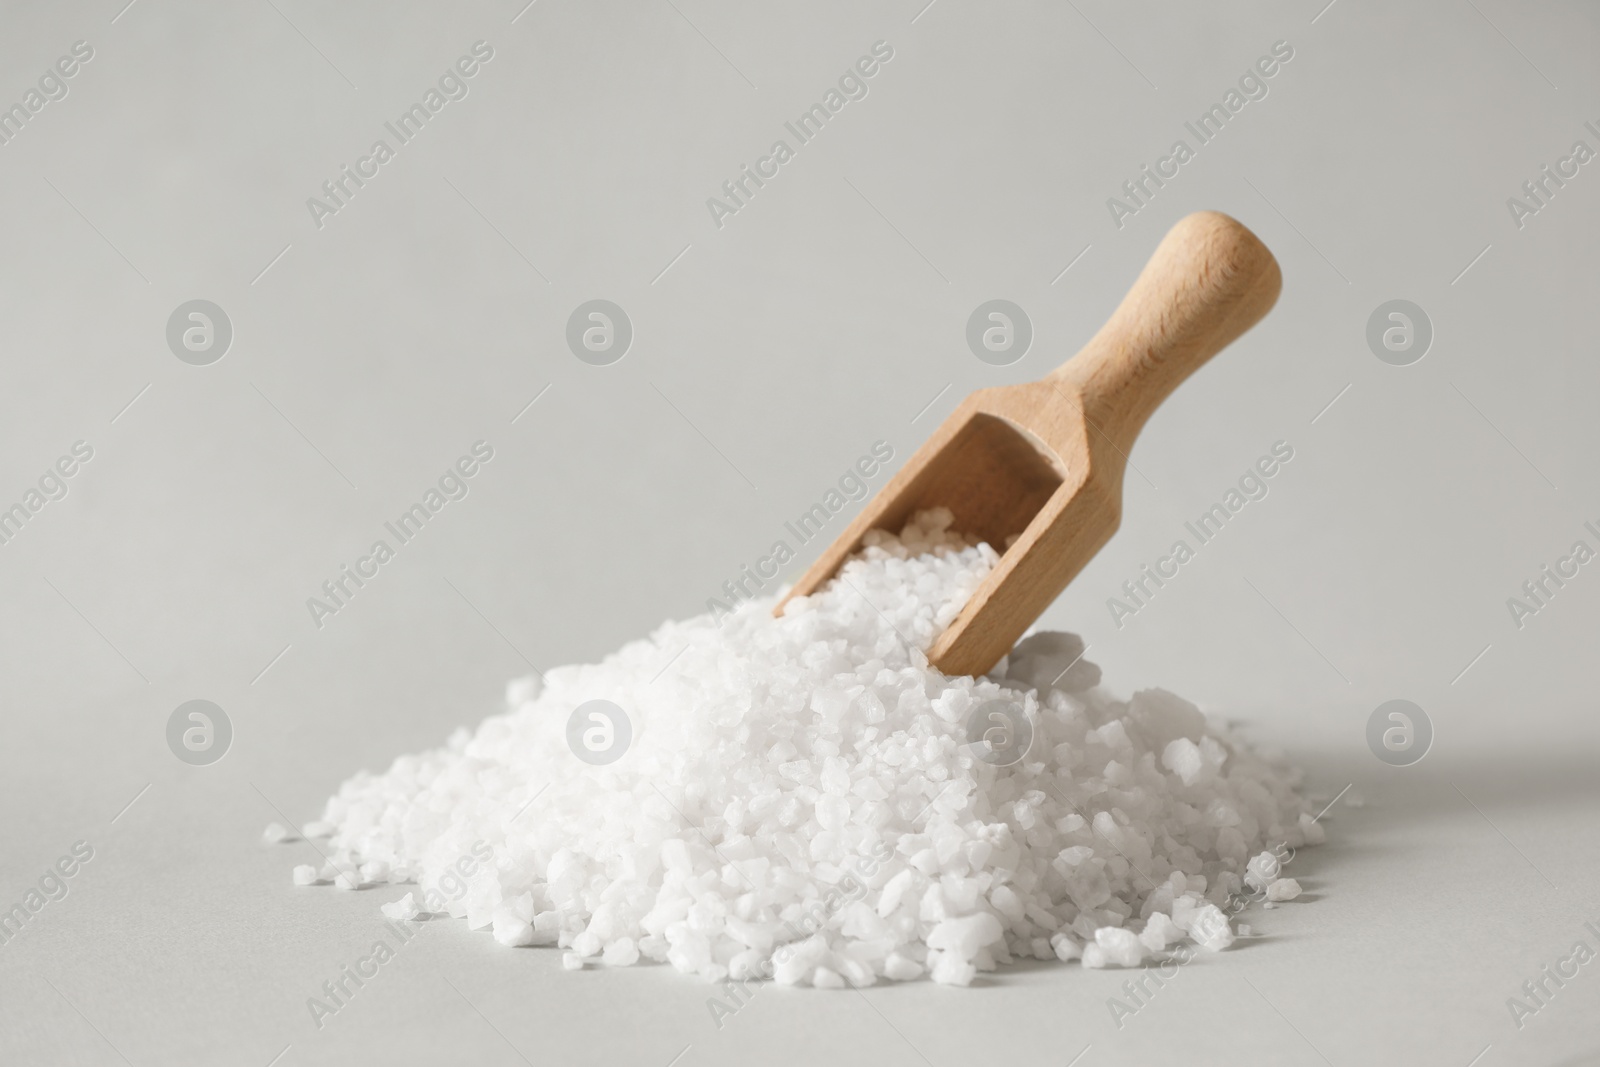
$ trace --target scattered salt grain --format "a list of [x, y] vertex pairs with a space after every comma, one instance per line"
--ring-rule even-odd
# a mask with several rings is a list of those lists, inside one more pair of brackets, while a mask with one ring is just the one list
[[262, 840], [264, 844], [271, 845], [290, 842], [296, 840], [296, 836], [290, 829], [279, 823], [273, 821], [263, 831]]
[[386, 918], [396, 921], [407, 921], [415, 918], [421, 913], [413, 893], [408, 893], [397, 901], [380, 905], [380, 911]]
[[351, 891], [359, 888], [361, 883], [358, 871], [349, 865], [340, 865], [330, 862], [324, 864], [318, 875], [318, 881], [331, 882], [337, 889]]
[[[407, 879], [449, 898], [448, 911], [507, 946], [560, 945], [564, 969], [660, 961], [712, 981], [758, 979], [836, 988], [921, 978], [959, 986], [1018, 957], [1081, 959], [1085, 966], [1134, 966], [1184, 940], [1218, 951], [1236, 936], [1219, 907], [1245, 886], [1288, 892], [1267, 850], [1318, 843], [1324, 836], [1289, 767], [1256, 751], [1187, 701], [1159, 689], [1116, 700], [1073, 634], [1033, 633], [986, 677], [945, 677], [924, 654], [999, 560], [992, 548], [951, 533], [948, 510], [919, 513], [898, 536], [873, 530], [840, 577], [772, 618], [772, 595], [660, 628], [594, 664], [562, 667], [508, 685], [506, 712], [454, 733], [440, 749], [401, 757], [381, 776], [364, 772], [346, 781], [305, 835], [332, 838], [322, 878], [346, 887]], [[564, 727], [576, 706], [599, 698], [623, 707], [633, 726], [630, 750], [604, 766], [574, 758]], [[1013, 703], [1034, 729], [1023, 761], [998, 768], [966, 744], [968, 717], [995, 700]]]
[[510, 947], [530, 945], [534, 943], [534, 931], [531, 923], [502, 910], [496, 913], [492, 923], [492, 935], [498, 943]]
[[301, 864], [294, 867], [292, 872], [293, 884], [297, 886], [309, 886], [315, 884], [318, 880], [318, 873], [316, 868], [308, 864]]
[[1300, 885], [1296, 879], [1288, 878], [1281, 878], [1268, 885], [1266, 892], [1267, 900], [1275, 902], [1290, 901], [1299, 896], [1302, 890]]

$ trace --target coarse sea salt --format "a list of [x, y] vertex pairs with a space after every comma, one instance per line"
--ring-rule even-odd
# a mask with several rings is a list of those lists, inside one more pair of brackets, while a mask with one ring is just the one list
[[[424, 901], [509, 945], [559, 945], [564, 968], [658, 961], [711, 980], [763, 978], [827, 988], [924, 977], [958, 986], [1019, 956], [1131, 968], [1184, 940], [1218, 951], [1235, 938], [1224, 911], [1249, 882], [1287, 900], [1299, 886], [1277, 878], [1262, 848], [1322, 841], [1293, 769], [1258, 754], [1187, 701], [1155, 688], [1119, 702], [1099, 687], [1100, 673], [1072, 634], [1034, 633], [984, 678], [943, 676], [923, 654], [999, 560], [993, 549], [951, 532], [948, 510], [919, 513], [897, 537], [875, 530], [836, 580], [772, 618], [772, 598], [744, 602], [731, 613], [667, 623], [595, 664], [562, 667], [508, 686], [508, 710], [451, 736], [444, 748], [398, 758], [386, 774], [361, 773], [346, 781], [306, 836], [331, 835], [327, 881], [416, 881]], [[632, 745], [618, 761], [592, 766], [568, 748], [567, 719], [580, 704], [601, 698], [626, 710]], [[999, 767], [968, 741], [968, 718], [989, 700], [1007, 700], [1032, 723], [1032, 743], [1018, 763]], [[384, 913], [416, 915], [410, 893]]]

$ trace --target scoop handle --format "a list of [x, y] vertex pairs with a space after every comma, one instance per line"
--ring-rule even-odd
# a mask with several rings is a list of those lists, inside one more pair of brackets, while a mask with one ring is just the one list
[[1247, 227], [1225, 214], [1206, 211], [1185, 216], [1168, 232], [1111, 318], [1077, 355], [1049, 374], [1046, 379], [1076, 384], [1087, 418], [1125, 452], [1130, 449], [1145, 421], [1172, 391], [1201, 365], [1260, 320], [1275, 303], [1281, 287], [1281, 272], [1273, 255]]

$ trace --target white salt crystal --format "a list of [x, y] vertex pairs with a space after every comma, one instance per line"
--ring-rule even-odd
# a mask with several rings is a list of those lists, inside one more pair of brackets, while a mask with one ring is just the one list
[[1263, 851], [1250, 859], [1244, 878], [1245, 884], [1257, 890], [1263, 889], [1277, 877], [1281, 867], [1278, 857], [1270, 851]]
[[854, 988], [865, 988], [876, 984], [876, 975], [871, 966], [863, 960], [847, 957], [840, 961], [840, 973], [847, 983]]
[[1130, 700], [1128, 715], [1154, 746], [1163, 748], [1181, 736], [1197, 743], [1207, 730], [1204, 716], [1194, 704], [1165, 690], [1158, 688], [1136, 692]]
[[855, 795], [869, 801], [882, 801], [888, 797], [888, 793], [882, 784], [876, 778], [866, 777], [854, 782], [850, 791]]
[[1144, 957], [1144, 946], [1137, 935], [1128, 929], [1115, 927], [1101, 927], [1095, 931], [1094, 942], [1084, 947], [1083, 964], [1087, 967], [1102, 967], [1106, 966], [1137, 967]]
[[[414, 881], [443, 899], [439, 907], [507, 945], [558, 945], [569, 970], [597, 957], [614, 966], [659, 961], [706, 979], [857, 986], [923, 977], [959, 986], [1019, 955], [1083, 961], [1086, 966], [1133, 966], [1187, 936], [1206, 948], [1225, 948], [1234, 935], [1220, 909], [1236, 892], [1286, 883], [1265, 866], [1269, 846], [1315, 844], [1325, 836], [1290, 769], [1270, 761], [1180, 697], [1153, 689], [1116, 701], [1072, 634], [1031, 634], [988, 677], [948, 677], [929, 667], [925, 651], [999, 561], [994, 550], [951, 533], [948, 509], [914, 515], [898, 536], [872, 530], [840, 577], [772, 618], [772, 598], [739, 602], [732, 613], [667, 623], [595, 664], [560, 667], [507, 686], [507, 713], [455, 731], [439, 749], [398, 758], [386, 773], [350, 778], [305, 835], [332, 838], [321, 879], [343, 886]], [[559, 728], [579, 705], [598, 698], [623, 706], [635, 729], [624, 758], [600, 768], [576, 758]], [[1026, 762], [1001, 769], [975, 759], [966, 737], [970, 714], [995, 699], [1023, 709], [1035, 734]], [[298, 866], [297, 884], [318, 873]]]
[[333, 883], [336, 889], [352, 891], [360, 887], [360, 879], [358, 870], [347, 864], [341, 865], [331, 861], [324, 864], [319, 873], [319, 880]]
[[421, 913], [413, 893], [408, 893], [397, 901], [380, 905], [380, 910], [384, 916], [392, 920], [401, 921], [414, 919]]
[[841, 797], [851, 789], [851, 778], [848, 765], [844, 759], [837, 757], [827, 757], [824, 761], [820, 777], [822, 788], [827, 792]]
[[639, 950], [635, 942], [630, 938], [624, 937], [606, 945], [602, 957], [605, 964], [612, 966], [630, 966], [637, 962], [640, 956]]
[[829, 794], [818, 799], [816, 806], [816, 818], [819, 826], [825, 830], [837, 829], [843, 826], [848, 819], [850, 811], [849, 802], [842, 796]]
[[1075, 693], [1091, 688], [1099, 682], [1101, 673], [1099, 667], [1083, 659], [1085, 644], [1076, 634], [1040, 632], [1023, 639], [992, 673], [1002, 674], [1031, 688], [1053, 687], [1062, 691]]
[[1234, 826], [1228, 825], [1220, 828], [1215, 848], [1219, 856], [1225, 859], [1232, 861], [1235, 865], [1243, 863], [1247, 852], [1247, 845], [1238, 829]]
[[499, 944], [511, 947], [531, 945], [534, 939], [534, 932], [530, 923], [503, 910], [496, 913], [492, 926], [492, 935]]
[[559, 912], [553, 911], [545, 911], [535, 915], [532, 922], [533, 930], [533, 939], [531, 943], [537, 945], [556, 945], [561, 927], [561, 917]]
[[1169, 915], [1158, 911], [1151, 914], [1144, 929], [1138, 938], [1147, 950], [1153, 953], [1162, 951], [1183, 937], [1183, 931], [1177, 927]]
[[1190, 936], [1202, 947], [1214, 951], [1220, 951], [1230, 946], [1234, 940], [1234, 935], [1226, 916], [1214, 904], [1208, 904], [1196, 911], [1189, 925]]
[[465, 913], [469, 929], [476, 930], [490, 926], [501, 901], [502, 893], [498, 883], [492, 880], [478, 879], [471, 885], [464, 899]]
[[293, 882], [296, 886], [307, 886], [315, 884], [318, 880], [318, 873], [316, 868], [308, 864], [301, 864], [294, 867], [292, 872]]
[[1162, 765], [1177, 775], [1184, 785], [1193, 785], [1199, 781], [1203, 765], [1200, 749], [1195, 742], [1185, 737], [1180, 737], [1165, 745], [1161, 759]]
[[816, 967], [828, 952], [826, 940], [817, 935], [802, 942], [786, 946], [774, 969], [773, 979], [780, 984], [790, 985], [796, 984]]
[[1034, 900], [1026, 900], [1025, 905], [1025, 914], [1029, 921], [1041, 930], [1048, 931], [1052, 933], [1056, 932], [1061, 926], [1060, 920], [1051, 913], [1045, 910]]
[[269, 845], [284, 843], [296, 840], [296, 836], [291, 830], [280, 823], [272, 822], [264, 829], [262, 837], [263, 843]]
[[1050, 944], [1057, 959], [1063, 962], [1067, 962], [1081, 958], [1083, 954], [1082, 946], [1065, 933], [1055, 933], [1050, 939]]
[[1022, 922], [1025, 916], [1025, 905], [1014, 889], [1006, 885], [999, 885], [992, 890], [989, 898], [990, 902], [1008, 922], [1015, 924]]
[[926, 936], [925, 941], [929, 948], [942, 950], [963, 961], [971, 961], [981, 948], [1003, 937], [1003, 929], [998, 919], [986, 912], [959, 918], [948, 918], [938, 922]]
[[1269, 901], [1278, 902], [1293, 900], [1301, 894], [1301, 887], [1297, 880], [1292, 878], [1280, 878], [1273, 882], [1267, 887], [1266, 896]]
[[923, 973], [924, 969], [922, 965], [914, 960], [897, 952], [891, 952], [886, 959], [884, 966], [884, 976], [894, 981], [908, 981], [920, 977]]
[[531, 923], [535, 916], [535, 908], [531, 893], [523, 893], [506, 902], [505, 909], [518, 918]]
[[841, 975], [827, 967], [818, 967], [812, 974], [812, 985], [819, 989], [838, 989], [845, 987], [845, 981]]
[[946, 952], [930, 951], [928, 965], [931, 979], [939, 984], [965, 986], [970, 985], [976, 975], [976, 966]]

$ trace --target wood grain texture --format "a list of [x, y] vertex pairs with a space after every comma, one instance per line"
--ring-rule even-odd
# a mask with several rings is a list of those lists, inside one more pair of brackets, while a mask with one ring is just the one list
[[895, 531], [917, 510], [943, 505], [955, 514], [955, 529], [981, 537], [1003, 553], [996, 568], [929, 651], [930, 662], [947, 674], [981, 674], [991, 669], [1113, 535], [1120, 523], [1123, 479], [1128, 453], [1145, 421], [1182, 381], [1271, 310], [1282, 284], [1276, 259], [1246, 227], [1226, 215], [1202, 211], [1182, 219], [1166, 235], [1114, 314], [1078, 354], [1038, 382], [982, 390], [967, 397], [801, 578], [775, 612], [781, 615], [790, 599], [810, 594], [833, 576], [871, 528]]

